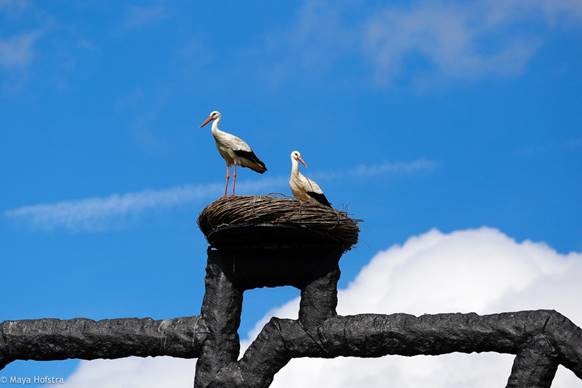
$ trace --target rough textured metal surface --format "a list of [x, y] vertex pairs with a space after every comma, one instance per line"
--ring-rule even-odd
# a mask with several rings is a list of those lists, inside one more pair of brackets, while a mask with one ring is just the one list
[[171, 356], [183, 358], [195, 358], [200, 354], [201, 346], [207, 331], [199, 317], [187, 317], [165, 320], [155, 320], [148, 318], [113, 319], [96, 321], [82, 318], [69, 320], [49, 319], [6, 321], [1, 324], [0, 359], [5, 364], [13, 360], [59, 360], [71, 358], [88, 359], [104, 358], [109, 359], [132, 356]]
[[377, 314], [366, 314], [351, 316], [340, 316], [329, 318], [320, 325], [315, 336], [301, 325], [299, 321], [273, 318], [265, 327], [240, 361], [240, 367], [247, 386], [264, 387], [269, 385], [273, 377], [291, 358], [308, 357], [334, 358], [340, 356], [377, 357], [388, 355], [437, 355], [455, 352], [469, 353], [476, 352], [493, 352], [519, 354], [507, 387], [550, 387], [557, 363], [564, 365], [582, 379], [582, 330], [556, 311], [539, 310], [481, 316], [474, 314], [443, 314], [416, 316], [404, 314], [381, 315]]
[[239, 339], [237, 331], [240, 323], [243, 293], [241, 289], [237, 288], [232, 279], [224, 270], [225, 263], [221, 259], [220, 255], [209, 256], [206, 272], [205, 285], [206, 289], [202, 307], [202, 313], [210, 334], [205, 342], [199, 359], [196, 366], [195, 387], [207, 387], [214, 381], [220, 368], [229, 363], [236, 361], [239, 353]]
[[540, 388], [550, 386], [557, 370], [558, 366], [557, 357], [558, 355], [553, 345], [549, 340], [547, 336], [542, 333], [534, 337], [522, 347], [522, 349], [517, 353], [508, 382], [507, 387], [523, 387]]
[[337, 285], [340, 275], [339, 268], [337, 264], [329, 268], [327, 272], [316, 277], [304, 285], [301, 289], [301, 294], [299, 312], [299, 320], [304, 328], [309, 329], [315, 329], [320, 325], [328, 318], [336, 316], [337, 296]]

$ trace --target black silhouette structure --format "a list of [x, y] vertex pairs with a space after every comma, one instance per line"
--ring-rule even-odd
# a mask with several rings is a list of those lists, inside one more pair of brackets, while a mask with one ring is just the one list
[[[184, 358], [197, 358], [194, 387], [267, 387], [281, 368], [293, 358], [304, 357], [334, 358], [339, 356], [378, 357], [386, 355], [436, 355], [454, 352], [496, 352], [516, 355], [506, 387], [550, 387], [558, 365], [563, 365], [582, 379], [582, 330], [558, 312], [549, 310], [525, 311], [480, 316], [476, 314], [441, 314], [417, 316], [405, 314], [363, 314], [342, 317], [336, 314], [337, 284], [340, 274], [338, 263], [342, 254], [357, 241], [358, 225], [344, 213], [320, 205], [273, 197], [232, 197], [214, 202], [201, 213], [199, 223], [209, 242], [203, 305], [200, 316], [160, 320], [128, 318], [96, 321], [85, 319], [62, 320], [52, 319], [5, 321], [0, 326], [0, 369], [13, 360], [114, 359], [129, 356], [170, 356]], [[295, 320], [272, 318], [240, 359], [238, 329], [244, 290], [273, 286], [293, 285], [301, 290], [299, 318]]]

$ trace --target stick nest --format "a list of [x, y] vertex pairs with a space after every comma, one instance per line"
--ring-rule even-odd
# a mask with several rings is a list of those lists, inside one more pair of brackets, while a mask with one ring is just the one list
[[321, 240], [331, 240], [341, 245], [345, 250], [349, 249], [357, 242], [359, 230], [357, 223], [359, 221], [351, 218], [344, 212], [315, 203], [299, 201], [293, 198], [265, 196], [234, 196], [216, 200], [204, 209], [199, 216], [198, 221], [199, 227], [212, 244], [212, 236], [222, 231], [235, 229], [247, 232], [256, 228], [258, 236], [250, 237], [260, 239], [264, 234], [259, 231], [267, 229], [277, 229], [288, 236], [291, 243], [299, 239], [313, 239], [313, 236], [321, 236]]

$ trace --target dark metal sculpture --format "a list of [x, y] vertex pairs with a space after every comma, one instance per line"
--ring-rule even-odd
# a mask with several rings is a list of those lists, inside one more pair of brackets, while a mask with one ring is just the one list
[[[334, 358], [340, 356], [377, 357], [388, 355], [435, 355], [456, 352], [497, 352], [517, 355], [506, 387], [550, 387], [558, 365], [563, 365], [582, 379], [582, 330], [558, 312], [543, 310], [488, 315], [466, 314], [439, 314], [416, 317], [409, 314], [337, 316], [337, 284], [340, 274], [338, 263], [343, 252], [351, 247], [357, 237], [357, 225], [343, 213], [317, 206], [302, 205], [295, 201], [280, 199], [266, 199], [291, 208], [274, 217], [271, 209], [261, 209], [256, 197], [237, 197], [237, 201], [251, 208], [247, 218], [238, 216], [229, 223], [222, 223], [226, 210], [238, 204], [230, 199], [217, 201], [204, 210], [199, 222], [209, 241], [205, 283], [206, 291], [200, 316], [157, 321], [150, 319], [118, 319], [95, 321], [84, 319], [61, 320], [51, 319], [4, 321], [0, 327], [0, 369], [13, 360], [44, 360], [114, 358], [133, 356], [168, 356], [198, 359], [194, 387], [268, 387], [277, 372], [293, 358], [304, 357]], [[238, 330], [244, 291], [252, 288], [291, 285], [301, 289], [299, 320], [271, 318], [240, 360]], [[339, 239], [327, 221], [331, 216], [332, 211], [342, 232]], [[303, 223], [288, 215], [289, 211], [301, 220], [301, 214], [311, 221]], [[320, 212], [322, 222], [318, 225], [314, 213]]]

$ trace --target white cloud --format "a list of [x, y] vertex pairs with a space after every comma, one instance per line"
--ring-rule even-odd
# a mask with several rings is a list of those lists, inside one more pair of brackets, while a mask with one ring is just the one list
[[[52, 203], [23, 206], [5, 211], [4, 216], [14, 220], [27, 222], [36, 228], [50, 230], [60, 228], [71, 231], [97, 231], [106, 229], [131, 216], [142, 214], [147, 211], [180, 206], [220, 196], [224, 189], [224, 183], [204, 184], [178, 186], [157, 190], [147, 190], [118, 194], [114, 194], [104, 197], [96, 197]], [[432, 170], [437, 166], [437, 162], [422, 159], [409, 162], [392, 162], [373, 165], [361, 165], [342, 171], [335, 172], [330, 171], [320, 175], [329, 180], [354, 177], [364, 177], [395, 173], [412, 173]], [[242, 194], [268, 190], [277, 190], [287, 186], [288, 176], [275, 176], [253, 181], [237, 182], [237, 193]]]
[[176, 388], [180, 387], [189, 388], [193, 387], [195, 360], [179, 359], [168, 357], [147, 358], [131, 357], [117, 360], [101, 360], [89, 362], [82, 362], [73, 375], [67, 379], [65, 384], [55, 385], [51, 387], [74, 388], [84, 387], [89, 388], [162, 388], [171, 387]]
[[0, 39], [0, 67], [11, 70], [26, 68], [32, 61], [34, 57], [34, 46], [40, 35], [37, 31], [32, 31], [19, 34], [6, 38]]
[[[447, 234], [434, 230], [411, 238], [402, 245], [395, 245], [377, 254], [346, 289], [340, 291], [338, 312], [345, 315], [366, 312], [384, 313], [405, 312], [417, 314], [443, 312], [470, 312], [487, 313], [544, 308], [556, 309], [578, 324], [582, 325], [582, 307], [579, 302], [579, 296], [582, 292], [582, 253], [561, 254], [544, 244], [528, 241], [518, 242], [491, 227], [453, 232]], [[511, 368], [513, 356], [487, 353], [478, 355], [454, 354], [430, 357], [426, 356], [410, 357], [389, 356], [376, 359], [341, 358], [331, 360], [311, 359], [294, 360], [275, 376], [273, 387], [317, 387], [344, 388], [357, 386], [384, 387], [388, 378], [392, 387], [439, 388], [467, 387], [484, 388], [505, 386]], [[63, 388], [82, 386], [88, 388], [97, 387], [190, 387], [193, 374], [192, 364], [183, 360], [131, 358], [117, 361], [84, 361]], [[572, 388], [580, 385], [580, 381], [570, 372], [560, 367], [552, 388]], [[297, 299], [271, 311], [275, 316], [297, 318]], [[259, 321], [258, 328], [262, 326], [270, 315]], [[256, 335], [257, 329], [249, 337]]]
[[[582, 310], [577, 297], [582, 291], [579, 279], [582, 274], [582, 254], [561, 255], [543, 244], [526, 241], [519, 244], [495, 229], [483, 228], [444, 234], [435, 230], [410, 239], [401, 246], [396, 245], [377, 254], [350, 285], [339, 293], [338, 313], [344, 315], [366, 312], [377, 313], [404, 312], [416, 314], [447, 312], [476, 312], [481, 314], [539, 308], [557, 309], [578, 324], [582, 324]], [[504, 387], [511, 368], [513, 357], [508, 355], [489, 354], [475, 355], [453, 354], [438, 357], [386, 357], [378, 359], [341, 358], [333, 360], [320, 360], [304, 359], [294, 360], [276, 376], [273, 386], [278, 388], [300, 386], [353, 387], [351, 386], [385, 387], [385, 376], [389, 376], [393, 387]], [[580, 382], [572, 373], [561, 369], [552, 387], [572, 387]], [[298, 309], [298, 299], [272, 311], [274, 316], [296, 318]], [[266, 316], [250, 335], [254, 337], [267, 318]]]

